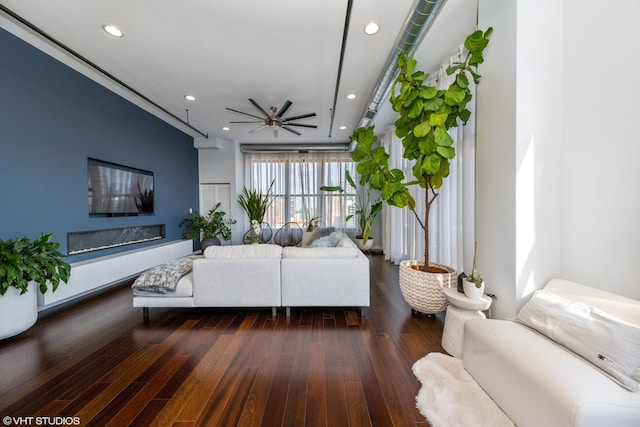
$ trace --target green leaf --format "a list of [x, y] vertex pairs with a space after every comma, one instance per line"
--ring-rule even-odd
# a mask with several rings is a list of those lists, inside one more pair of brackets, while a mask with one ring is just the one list
[[462, 102], [466, 95], [466, 91], [462, 88], [455, 84], [451, 85], [445, 93], [444, 102], [449, 105], [457, 105]]
[[433, 154], [426, 157], [422, 163], [422, 169], [425, 173], [430, 175], [434, 174], [438, 171], [440, 167], [441, 157], [437, 154]]
[[471, 115], [471, 113], [469, 110], [465, 109], [459, 113], [459, 117], [464, 124], [466, 124], [469, 119]]
[[334, 192], [340, 192], [340, 193], [344, 192], [344, 188], [343, 190], [342, 187], [336, 186], [321, 186], [320, 189], [321, 191]]
[[431, 114], [429, 118], [429, 124], [434, 127], [439, 127], [444, 126], [445, 123], [448, 116], [447, 114]]
[[423, 101], [420, 99], [416, 99], [411, 106], [409, 111], [407, 115], [408, 115], [409, 118], [415, 118], [419, 116], [422, 112], [423, 108]]
[[441, 98], [437, 97], [435, 98], [423, 101], [423, 106], [424, 110], [429, 111], [436, 111], [441, 108], [444, 102], [445, 101]]
[[430, 86], [421, 86], [419, 90], [418, 91], [419, 96], [423, 99], [430, 99], [434, 98], [437, 94], [438, 93], [438, 89], [434, 87]]
[[439, 146], [448, 146], [452, 145], [454, 141], [447, 131], [443, 127], [439, 127], [435, 129], [434, 136], [435, 143]]
[[463, 88], [463, 89], [468, 87], [469, 86], [469, 82], [468, 78], [465, 73], [461, 73], [456, 76], [456, 82], [459, 87]]
[[439, 146], [438, 146], [436, 150], [443, 157], [447, 159], [453, 159], [455, 156], [455, 150], [453, 147]]
[[347, 171], [346, 169], [345, 174], [346, 179], [350, 185], [354, 188], [358, 188], [357, 187], [355, 183], [352, 178], [350, 173], [348, 169]]
[[430, 132], [431, 128], [431, 126], [428, 120], [427, 120], [414, 127], [413, 132], [413, 134], [417, 137], [422, 137], [426, 135]]

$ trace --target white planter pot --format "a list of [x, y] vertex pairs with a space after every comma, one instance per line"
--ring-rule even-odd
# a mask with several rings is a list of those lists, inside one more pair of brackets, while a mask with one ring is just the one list
[[463, 289], [466, 296], [471, 299], [480, 299], [484, 293], [484, 280], [481, 284], [479, 289], [474, 282], [463, 280]]
[[30, 282], [28, 291], [24, 294], [20, 295], [20, 291], [12, 287], [8, 289], [4, 296], [0, 296], [0, 339], [3, 339], [14, 336], [30, 328], [36, 321], [38, 317], [37, 304], [37, 290], [34, 282]]
[[363, 245], [363, 239], [354, 238], [354, 240], [359, 248], [359, 249], [363, 251], [367, 251], [371, 249], [374, 244], [374, 240], [372, 238], [368, 238], [367, 243]]
[[430, 263], [430, 266], [438, 267], [446, 271], [446, 273], [429, 273], [414, 269], [409, 266], [414, 265], [423, 265], [423, 263], [416, 261], [401, 261], [399, 269], [399, 279], [401, 291], [404, 298], [412, 310], [422, 313], [429, 314], [435, 314], [444, 311], [448, 305], [448, 301], [444, 293], [445, 288], [457, 287], [457, 279], [455, 269], [440, 264]]

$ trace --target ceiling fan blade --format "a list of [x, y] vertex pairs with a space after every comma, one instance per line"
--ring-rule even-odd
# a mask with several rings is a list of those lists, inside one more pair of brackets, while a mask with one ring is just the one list
[[295, 126], [311, 128], [317, 128], [317, 125], [306, 124], [288, 123], [284, 123], [284, 125], [289, 126]]
[[287, 126], [282, 126], [281, 128], [293, 133], [297, 135], [301, 135], [302, 134], [292, 129]]
[[261, 117], [251, 114], [243, 112], [226, 107], [227, 110], [237, 113], [252, 117], [262, 120], [263, 120], [263, 117]]
[[300, 119], [311, 117], [315, 117], [316, 115], [316, 113], [308, 113], [310, 114], [305, 114], [297, 116], [289, 117], [283, 119], [284, 122]]
[[258, 120], [256, 121], [229, 121], [229, 123], [264, 123], [264, 120]]
[[267, 127], [267, 125], [263, 125], [250, 131], [247, 133], [252, 133], [260, 130], [266, 127]]
[[249, 97], [249, 101], [262, 113], [266, 116], [268, 117], [269, 115], [256, 101], [250, 98]]
[[293, 103], [289, 100], [287, 100], [283, 105], [279, 111], [277, 112], [276, 117], [282, 117], [291, 106], [292, 104]]

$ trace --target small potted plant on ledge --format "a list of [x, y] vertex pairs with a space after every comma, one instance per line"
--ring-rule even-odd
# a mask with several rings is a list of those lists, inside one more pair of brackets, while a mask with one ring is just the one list
[[37, 307], [37, 292], [46, 293], [50, 286], [53, 293], [61, 282], [68, 282], [70, 276], [71, 268], [69, 264], [62, 260], [63, 254], [58, 251], [60, 244], [51, 240], [52, 234], [41, 233], [40, 237], [34, 240], [23, 237], [5, 241], [0, 238], [0, 339], [7, 338], [18, 334], [30, 328], [36, 321], [38, 316]]
[[200, 247], [203, 253], [207, 246], [216, 245], [222, 245], [219, 236], [226, 241], [231, 240], [231, 230], [230, 225], [237, 221], [225, 217], [226, 213], [218, 210], [222, 203], [217, 203], [208, 213], [206, 217], [197, 212], [192, 212], [189, 217], [185, 219], [180, 223], [180, 227], [186, 226], [186, 230], [183, 234], [183, 238], [188, 239], [202, 239], [200, 243]]
[[463, 279], [463, 289], [464, 293], [468, 298], [475, 299], [480, 299], [484, 293], [484, 280], [482, 276], [476, 269], [476, 263], [477, 241], [474, 246], [474, 253], [472, 267], [470, 275]]
[[[344, 219], [348, 222], [354, 215], [357, 219], [359, 229], [355, 239], [357, 244], [361, 250], [369, 250], [373, 246], [374, 240], [370, 238], [371, 228], [373, 222], [382, 209], [383, 203], [379, 191], [373, 190], [369, 183], [371, 175], [361, 175], [359, 181], [358, 187], [347, 169], [345, 176], [347, 183], [356, 190], [355, 207], [355, 213], [348, 216]], [[343, 193], [345, 190], [339, 186], [323, 186], [319, 188], [323, 191]], [[351, 136], [352, 140], [358, 137], [357, 132]]]

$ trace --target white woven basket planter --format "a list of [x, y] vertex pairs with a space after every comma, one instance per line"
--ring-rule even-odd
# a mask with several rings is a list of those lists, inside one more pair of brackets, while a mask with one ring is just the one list
[[434, 314], [445, 310], [448, 304], [444, 291], [444, 288], [457, 287], [456, 274], [456, 270], [450, 267], [443, 265], [434, 263], [430, 263], [431, 266], [442, 268], [448, 272], [444, 274], [430, 273], [425, 272], [411, 268], [410, 265], [424, 265], [424, 263], [410, 260], [400, 262], [399, 273], [399, 279], [401, 291], [405, 300], [412, 309], [419, 312], [427, 314]]

